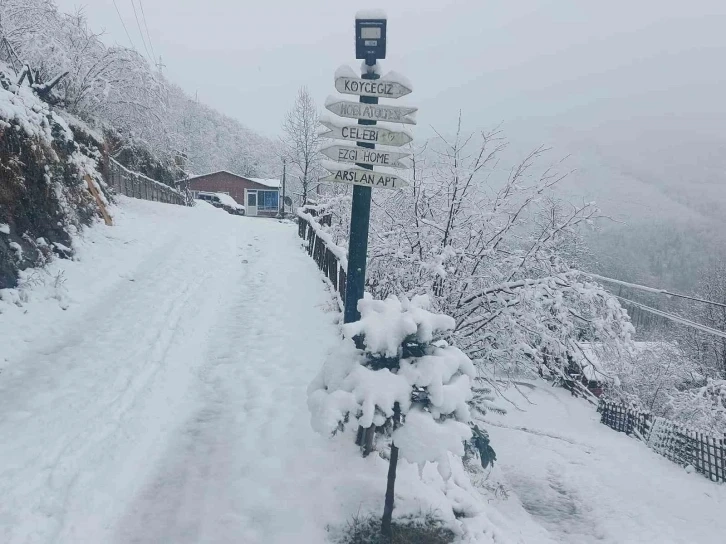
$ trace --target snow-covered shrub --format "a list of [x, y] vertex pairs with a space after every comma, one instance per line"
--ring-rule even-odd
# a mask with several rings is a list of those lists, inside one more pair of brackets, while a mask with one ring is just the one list
[[715, 380], [708, 377], [706, 385], [697, 388], [674, 392], [670, 393], [668, 406], [672, 419], [691, 428], [709, 432], [716, 435], [726, 434], [726, 380]]
[[[429, 297], [419, 296], [409, 299], [392, 296], [384, 300], [375, 300], [368, 295], [357, 304], [361, 315], [360, 321], [343, 325], [344, 339], [338, 348], [332, 352], [308, 390], [312, 424], [317, 431], [329, 435], [343, 431], [349, 427], [358, 427], [357, 442], [366, 454], [376, 449], [389, 457], [394, 476], [398, 456], [417, 465], [422, 472], [426, 463], [435, 463], [441, 476], [446, 480], [451, 476], [450, 455], [465, 456], [465, 441], [472, 438], [469, 403], [472, 398], [472, 383], [477, 373], [472, 361], [458, 348], [449, 344], [445, 338], [456, 326], [452, 317], [431, 312]], [[389, 474], [386, 509], [389, 525], [393, 502], [393, 484]]]

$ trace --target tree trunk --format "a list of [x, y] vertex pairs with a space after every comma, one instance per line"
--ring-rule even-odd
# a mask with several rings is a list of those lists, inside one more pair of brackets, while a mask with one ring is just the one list
[[[387, 482], [384, 510], [381, 527], [381, 533], [385, 542], [392, 543], [392, 516], [394, 505], [394, 498], [395, 484], [398, 456], [398, 449], [392, 441]], [[400, 426], [400, 406], [398, 402], [394, 403], [393, 427], [394, 431]]]
[[389, 464], [383, 519], [382, 517], [381, 533], [386, 543], [392, 543], [392, 516], [394, 504], [394, 494], [396, 473], [398, 457], [398, 448], [392, 443]]

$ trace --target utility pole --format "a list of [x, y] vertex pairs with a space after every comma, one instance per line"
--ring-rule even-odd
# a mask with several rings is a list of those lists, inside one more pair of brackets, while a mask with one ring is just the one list
[[282, 188], [282, 205], [280, 213], [279, 211], [279, 215], [283, 220], [285, 217], [285, 209], [286, 187], [286, 160], [287, 159], [283, 158], [283, 165]]

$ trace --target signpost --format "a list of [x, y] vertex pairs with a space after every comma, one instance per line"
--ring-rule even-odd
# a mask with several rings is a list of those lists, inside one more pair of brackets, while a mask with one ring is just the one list
[[[353, 193], [349, 239], [348, 269], [346, 278], [344, 322], [349, 323], [361, 319], [356, 304], [363, 298], [364, 290], [372, 187], [396, 190], [406, 187], [408, 183], [400, 177], [388, 172], [374, 171], [374, 167], [408, 168], [401, 160], [411, 154], [376, 148], [376, 144], [397, 147], [410, 143], [413, 139], [408, 130], [377, 126], [378, 122], [415, 125], [416, 107], [379, 104], [379, 98], [396, 99], [412, 93], [412, 85], [402, 76], [392, 73], [381, 79], [378, 72], [377, 59], [384, 59], [386, 55], [386, 17], [379, 12], [360, 12], [356, 17], [356, 58], [364, 60], [363, 72], [359, 78], [349, 67], [341, 67], [335, 74], [335, 89], [341, 93], [360, 96], [359, 103], [332, 97], [325, 102], [325, 108], [340, 117], [358, 120], [356, 125], [330, 120], [321, 120], [321, 124], [328, 129], [321, 137], [356, 142], [356, 147], [333, 144], [321, 150], [324, 155], [341, 164], [330, 163], [326, 168], [331, 173], [320, 182], [353, 184]], [[364, 455], [372, 451], [372, 426], [366, 433]]]
[[408, 182], [395, 175], [391, 174], [356, 168], [334, 168], [326, 167], [331, 173], [331, 175], [321, 178], [320, 182], [344, 183], [374, 188], [394, 189], [395, 190], [408, 186]]
[[416, 112], [418, 108], [386, 105], [359, 103], [342, 100], [338, 100], [333, 97], [329, 97], [325, 104], [326, 109], [342, 117], [375, 121], [381, 121], [408, 124], [416, 124], [416, 119], [410, 115]]
[[330, 130], [319, 135], [325, 138], [329, 138], [347, 140], [398, 147], [410, 143], [413, 139], [411, 135], [406, 131], [397, 131], [381, 127], [354, 125], [339, 125], [322, 119], [320, 123]]
[[398, 160], [412, 155], [407, 153], [388, 151], [377, 149], [372, 150], [358, 147], [354, 147], [343, 145], [332, 145], [325, 148], [321, 149], [321, 153], [333, 160], [346, 163], [354, 163], [395, 168], [408, 168], [408, 166]]

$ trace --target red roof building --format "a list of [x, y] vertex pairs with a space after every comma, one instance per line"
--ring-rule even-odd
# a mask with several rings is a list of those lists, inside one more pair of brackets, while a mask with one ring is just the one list
[[189, 190], [195, 195], [199, 192], [215, 192], [228, 194], [245, 207], [247, 216], [262, 216], [273, 217], [277, 215], [279, 210], [279, 199], [280, 181], [276, 179], [247, 178], [224, 170], [212, 173], [206, 174], [189, 178], [188, 183]]

